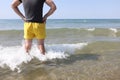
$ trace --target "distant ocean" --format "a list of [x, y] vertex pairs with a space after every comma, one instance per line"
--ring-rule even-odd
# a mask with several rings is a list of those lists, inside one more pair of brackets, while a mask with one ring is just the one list
[[[19, 19], [0, 19], [0, 80], [120, 80], [120, 27], [120, 19], [51, 19], [47, 20], [46, 26], [47, 32], [47, 37], [45, 41], [45, 46], [47, 51], [45, 56], [41, 55], [38, 49], [37, 48], [37, 43], [35, 39], [33, 42], [33, 46], [29, 55], [26, 54], [23, 45], [24, 47], [23, 30], [23, 21]], [[42, 61], [46, 61], [43, 64]]]
[[[48, 30], [50, 27], [50, 29], [57, 28], [120, 28], [120, 19], [50, 19], [48, 20], [47, 21], [47, 26]], [[23, 28], [23, 21], [19, 19], [0, 19], [0, 30], [13, 30], [11, 29], [16, 30], [16, 29], [18, 30], [22, 30]]]

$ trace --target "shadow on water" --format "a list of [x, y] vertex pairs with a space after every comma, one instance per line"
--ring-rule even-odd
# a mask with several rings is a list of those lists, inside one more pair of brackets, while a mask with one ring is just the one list
[[[96, 54], [90, 54], [92, 53], [88, 54], [77, 54], [71, 55], [66, 59], [56, 59], [52, 61], [47, 61], [46, 64], [50, 64], [55, 63], [56, 65], [67, 64], [72, 64], [77, 61], [89, 60], [93, 60], [97, 61], [99, 59], [100, 55]], [[53, 64], [53, 66], [54, 66], [54, 65]]]

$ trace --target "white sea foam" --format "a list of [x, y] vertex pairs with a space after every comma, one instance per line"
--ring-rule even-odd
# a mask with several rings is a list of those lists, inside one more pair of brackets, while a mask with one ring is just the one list
[[89, 28], [86, 30], [90, 31], [94, 31], [96, 29], [94, 28]]
[[5, 64], [6, 65], [13, 71], [16, 69], [17, 69], [19, 73], [20, 71], [19, 65], [23, 64], [21, 63], [26, 63], [26, 64], [32, 60], [32, 59], [36, 58], [41, 61], [44, 61], [59, 58], [57, 59], [62, 59], [67, 57], [71, 54], [74, 54], [74, 52], [76, 49], [80, 49], [87, 45], [87, 43], [78, 43], [76, 44], [58, 44], [46, 45], [46, 49], [47, 51], [46, 55], [44, 55], [40, 54], [40, 51], [38, 50], [36, 45], [33, 45], [33, 46], [30, 52], [30, 55], [29, 55], [26, 53], [25, 52], [24, 47], [20, 46], [16, 46], [6, 47], [0, 46], [0, 67], [4, 68]]
[[117, 33], [119, 31], [115, 28], [109, 28], [109, 30], [114, 31], [112, 32]]

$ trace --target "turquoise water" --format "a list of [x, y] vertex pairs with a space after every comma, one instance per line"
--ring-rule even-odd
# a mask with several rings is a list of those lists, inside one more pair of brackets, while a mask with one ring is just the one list
[[[47, 22], [47, 28], [119, 28], [120, 26], [120, 19], [49, 19]], [[23, 29], [23, 21], [18, 19], [8, 19], [10, 20], [6, 19], [1, 19], [0, 22], [0, 30], [7, 29]]]

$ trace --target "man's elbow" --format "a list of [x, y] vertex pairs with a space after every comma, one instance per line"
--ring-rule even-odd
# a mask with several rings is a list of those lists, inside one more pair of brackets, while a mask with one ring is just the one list
[[52, 9], [54, 11], [58, 8], [55, 6], [53, 6]]
[[12, 3], [11, 6], [12, 9], [14, 9], [18, 7], [19, 6], [15, 3]]
[[13, 9], [15, 8], [15, 4], [13, 2], [11, 5], [12, 10]]

